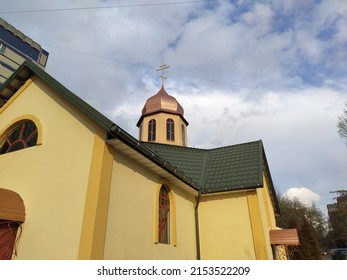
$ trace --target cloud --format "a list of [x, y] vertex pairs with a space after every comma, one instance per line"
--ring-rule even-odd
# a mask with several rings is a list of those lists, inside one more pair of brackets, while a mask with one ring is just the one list
[[303, 187], [300, 187], [296, 188], [292, 188], [288, 189], [286, 193], [282, 196], [292, 199], [296, 198], [300, 200], [303, 203], [307, 205], [310, 205], [319, 201], [320, 200], [320, 196], [316, 193], [312, 191], [307, 188]]

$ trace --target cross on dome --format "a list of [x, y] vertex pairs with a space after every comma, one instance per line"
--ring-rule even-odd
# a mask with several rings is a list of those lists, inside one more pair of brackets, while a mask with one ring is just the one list
[[169, 68], [169, 67], [168, 65], [163, 63], [164, 64], [160, 65], [159, 69], [156, 70], [158, 71], [162, 71], [162, 75], [160, 76], [162, 79], [162, 88], [164, 88], [164, 79], [166, 79], [165, 75], [164, 74], [165, 69]]

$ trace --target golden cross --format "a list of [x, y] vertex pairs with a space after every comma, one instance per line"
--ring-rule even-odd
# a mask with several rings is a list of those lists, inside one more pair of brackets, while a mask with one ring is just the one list
[[162, 75], [160, 76], [162, 79], [162, 87], [164, 87], [164, 79], [166, 79], [166, 77], [164, 75], [164, 70], [170, 67], [166, 65], [168, 64], [164, 64], [164, 63], [159, 67], [160, 68], [156, 70], [159, 71], [161, 70], [162, 71]]

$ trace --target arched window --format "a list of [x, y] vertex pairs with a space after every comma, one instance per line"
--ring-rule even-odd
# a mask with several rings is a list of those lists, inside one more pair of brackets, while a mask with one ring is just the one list
[[0, 154], [3, 154], [23, 149], [33, 146], [37, 145], [38, 133], [37, 128], [34, 122], [29, 120], [27, 120], [18, 122], [11, 127], [0, 139]]
[[159, 243], [168, 244], [170, 244], [170, 203], [169, 192], [168, 188], [164, 185], [162, 185], [159, 194], [159, 210], [158, 231], [158, 239]]
[[148, 127], [148, 139], [149, 143], [151, 141], [155, 141], [156, 139], [156, 121], [153, 119], [152, 118], [149, 122]]
[[175, 141], [173, 140], [175, 140], [174, 129], [174, 120], [170, 118], [168, 120], [167, 118], [166, 124], [167, 136], [167, 140]]

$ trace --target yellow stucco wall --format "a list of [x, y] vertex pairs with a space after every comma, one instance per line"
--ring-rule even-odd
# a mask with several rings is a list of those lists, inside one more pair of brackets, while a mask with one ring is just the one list
[[230, 193], [226, 194], [210, 195], [202, 197], [199, 207], [200, 239], [201, 243], [201, 259], [243, 259], [250, 260], [255, 258], [254, 246], [252, 236], [252, 231], [250, 222], [246, 192], [240, 192], [236, 193]]
[[[195, 198], [183, 191], [178, 187], [173, 185], [168, 181], [163, 181], [163, 178], [120, 153], [116, 152], [114, 157], [113, 172], [110, 194], [106, 237], [104, 255], [104, 259], [196, 259], [195, 218]], [[161, 182], [166, 182], [173, 193], [175, 202], [176, 210], [175, 214], [176, 220], [176, 246], [173, 241], [168, 245], [155, 243], [155, 230], [157, 230], [156, 211], [155, 211], [158, 187]]]
[[22, 233], [18, 245], [18, 254], [17, 259], [76, 259], [78, 255], [86, 194], [88, 184], [90, 167], [94, 138], [94, 133], [101, 134], [101, 131], [90, 131], [95, 125], [83, 115], [79, 113], [66, 102], [49, 89], [41, 80], [37, 79], [33, 83], [29, 82], [24, 90], [6, 109], [1, 111], [0, 120], [0, 131], [10, 125], [13, 120], [22, 117], [34, 116], [40, 123], [42, 130], [42, 144], [37, 146], [5, 154], [0, 156], [0, 187], [15, 191], [23, 198], [26, 209], [26, 220], [22, 226]]
[[87, 260], [91, 259], [95, 260], [99, 259], [103, 259], [104, 249], [108, 212], [108, 206], [112, 172], [113, 155], [110, 147], [105, 143], [104, 139], [96, 135], [95, 134], [89, 177], [85, 207], [78, 258]]
[[[151, 119], [156, 120], [156, 143], [162, 143], [174, 145], [187, 146], [188, 141], [187, 136], [187, 128], [185, 124], [182, 120], [180, 116], [171, 114], [163, 113], [159, 113], [153, 115], [144, 117], [144, 118], [140, 126], [142, 131], [140, 137], [140, 141], [148, 141], [148, 124]], [[166, 137], [167, 137], [166, 132], [166, 121], [169, 117], [174, 120], [175, 141], [168, 141]], [[182, 143], [182, 124], [184, 127], [184, 135], [185, 143]]]
[[247, 196], [252, 227], [253, 235], [253, 240], [255, 248], [256, 258], [259, 259], [273, 259], [273, 255], [271, 247], [270, 240], [269, 231], [272, 229], [276, 229], [276, 224], [274, 208], [272, 202], [269, 189], [268, 182], [264, 171], [263, 174], [263, 188], [258, 188], [253, 191], [249, 192]]
[[273, 259], [273, 255], [271, 247], [270, 240], [269, 231], [272, 229], [276, 229], [276, 223], [275, 214], [270, 195], [268, 184], [264, 172], [263, 173], [263, 181], [264, 187], [256, 189], [257, 206], [259, 204], [259, 212], [257, 215], [259, 216], [258, 220], [261, 221], [261, 225], [259, 222], [258, 232], [262, 228], [262, 232], [263, 240], [261, 241], [262, 253], [262, 259]]
[[276, 229], [276, 219], [273, 205], [271, 200], [270, 193], [269, 189], [268, 182], [264, 173], [263, 171], [263, 178], [264, 186], [265, 187], [261, 188], [261, 196], [259, 196], [259, 199], [263, 199], [264, 203], [264, 210], [266, 214], [266, 218], [268, 230], [272, 229]]

